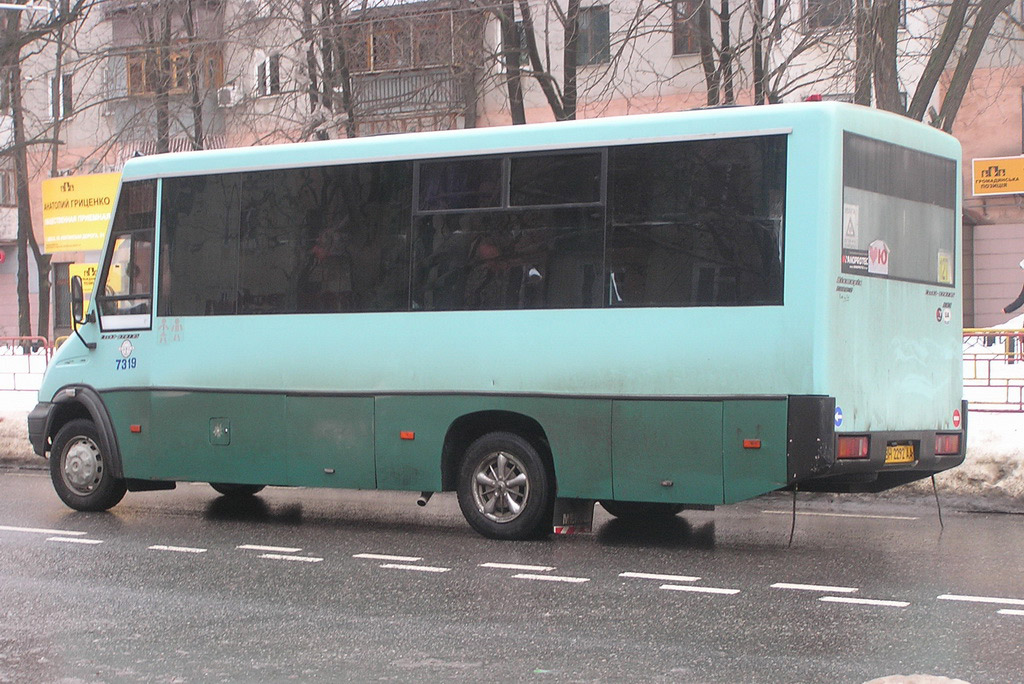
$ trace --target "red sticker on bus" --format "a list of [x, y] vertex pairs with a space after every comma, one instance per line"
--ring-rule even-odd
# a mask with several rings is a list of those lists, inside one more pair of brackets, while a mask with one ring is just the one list
[[959, 428], [961, 424], [961, 413], [959, 409], [955, 409], [953, 413], [953, 425], [955, 428]]

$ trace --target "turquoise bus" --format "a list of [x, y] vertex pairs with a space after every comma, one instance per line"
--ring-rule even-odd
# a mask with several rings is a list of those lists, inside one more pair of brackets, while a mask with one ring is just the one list
[[960, 354], [960, 146], [951, 136], [893, 114], [831, 102], [723, 109], [151, 156], [126, 162], [91, 311], [54, 356], [28, 423], [33, 448], [49, 460], [56, 493], [74, 510], [108, 510], [128, 491], [172, 488], [176, 482], [208, 482], [224, 496], [250, 496], [266, 485], [415, 491], [455, 491], [469, 525], [488, 538], [523, 539], [586, 524], [597, 500], [613, 515], [642, 519], [744, 500], [777, 490], [877, 492], [954, 467], [964, 458], [965, 426]]

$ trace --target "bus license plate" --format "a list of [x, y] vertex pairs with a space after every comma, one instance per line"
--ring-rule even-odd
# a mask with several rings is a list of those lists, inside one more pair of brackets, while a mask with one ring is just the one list
[[911, 463], [915, 461], [914, 449], [913, 445], [887, 445], [885, 459], [885, 464], [896, 464]]

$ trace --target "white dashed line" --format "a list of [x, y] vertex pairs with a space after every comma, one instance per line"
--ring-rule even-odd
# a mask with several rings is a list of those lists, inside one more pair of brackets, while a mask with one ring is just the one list
[[74, 543], [90, 545], [95, 545], [103, 543], [102, 540], [88, 539], [69, 537], [49, 537], [46, 541], [69, 543]]
[[353, 554], [353, 558], [402, 562], [417, 562], [423, 559], [420, 557], [415, 557], [379, 554], [367, 553]]
[[274, 553], [295, 553], [302, 550], [301, 548], [289, 547], [282, 547], [258, 545], [252, 545], [246, 544], [244, 545], [240, 545], [236, 547], [237, 549], [269, 552]]
[[324, 560], [323, 558], [317, 557], [287, 555], [267, 553], [268, 554], [261, 554], [258, 558], [278, 560], [293, 561], [312, 563], [320, 562]]
[[397, 569], [418, 571], [422, 572], [441, 573], [448, 572], [452, 568], [427, 566], [409, 565], [389, 563], [380, 565], [379, 568], [390, 569]]
[[[877, 519], [882, 520], [905, 520], [910, 521], [920, 519], [915, 516], [874, 515], [864, 514], [836, 513], [816, 512], [804, 512], [798, 511], [796, 515], [801, 516], [835, 517], [842, 518]], [[792, 516], [792, 511], [768, 510], [762, 510], [763, 513], [781, 515]]]
[[551, 566], [542, 566], [526, 565], [507, 563], [488, 562], [480, 564], [478, 567], [524, 571], [547, 572], [554, 570], [555, 568]]
[[636, 572], [621, 572], [618, 577], [645, 579], [672, 582], [694, 582], [700, 580], [701, 577], [666, 574], [660, 574]]
[[62, 530], [35, 528], [0, 525], [0, 531], [20, 532], [27, 533], [72, 536], [84, 536], [88, 532]]
[[1024, 599], [1005, 598], [963, 595], [953, 595], [946, 594], [936, 597], [941, 600], [947, 600], [971, 602], [999, 604], [1014, 605], [1020, 605], [1024, 606]]
[[1007, 615], [1020, 616], [1024, 616], [1024, 610], [1008, 609], [1000, 609], [997, 614]]
[[571, 577], [547, 575], [536, 575], [525, 573], [521, 573], [512, 576], [513, 578], [518, 579], [568, 583], [582, 583], [589, 582], [591, 578], [577, 577]]
[[819, 598], [819, 601], [826, 602], [865, 605], [891, 607], [908, 607], [910, 602], [885, 600], [865, 599], [846, 597], [827, 596]]
[[154, 545], [147, 547], [150, 550], [167, 551], [171, 552], [190, 553], [197, 554], [207, 552], [207, 549], [203, 548], [184, 547], [161, 545]]
[[666, 584], [661, 586], [660, 589], [665, 590], [712, 594], [729, 595], [734, 595], [740, 593], [740, 590], [734, 589], [710, 587], [692, 586]]
[[857, 592], [858, 588], [820, 585], [804, 584], [784, 583], [780, 582], [771, 585], [771, 588], [811, 591], [817, 592], [838, 593], [850, 593]]

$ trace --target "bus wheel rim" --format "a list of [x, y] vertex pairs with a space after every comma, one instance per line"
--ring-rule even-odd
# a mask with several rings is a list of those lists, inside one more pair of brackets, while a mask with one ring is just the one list
[[530, 483], [527, 469], [520, 459], [507, 451], [497, 451], [487, 455], [476, 468], [473, 475], [473, 492], [474, 502], [480, 514], [495, 523], [508, 523], [519, 517], [524, 511], [530, 495]]
[[83, 496], [92, 493], [96, 488], [101, 480], [103, 464], [99, 448], [94, 441], [86, 437], [77, 437], [65, 449], [63, 456], [62, 472], [65, 483], [74, 493]]

